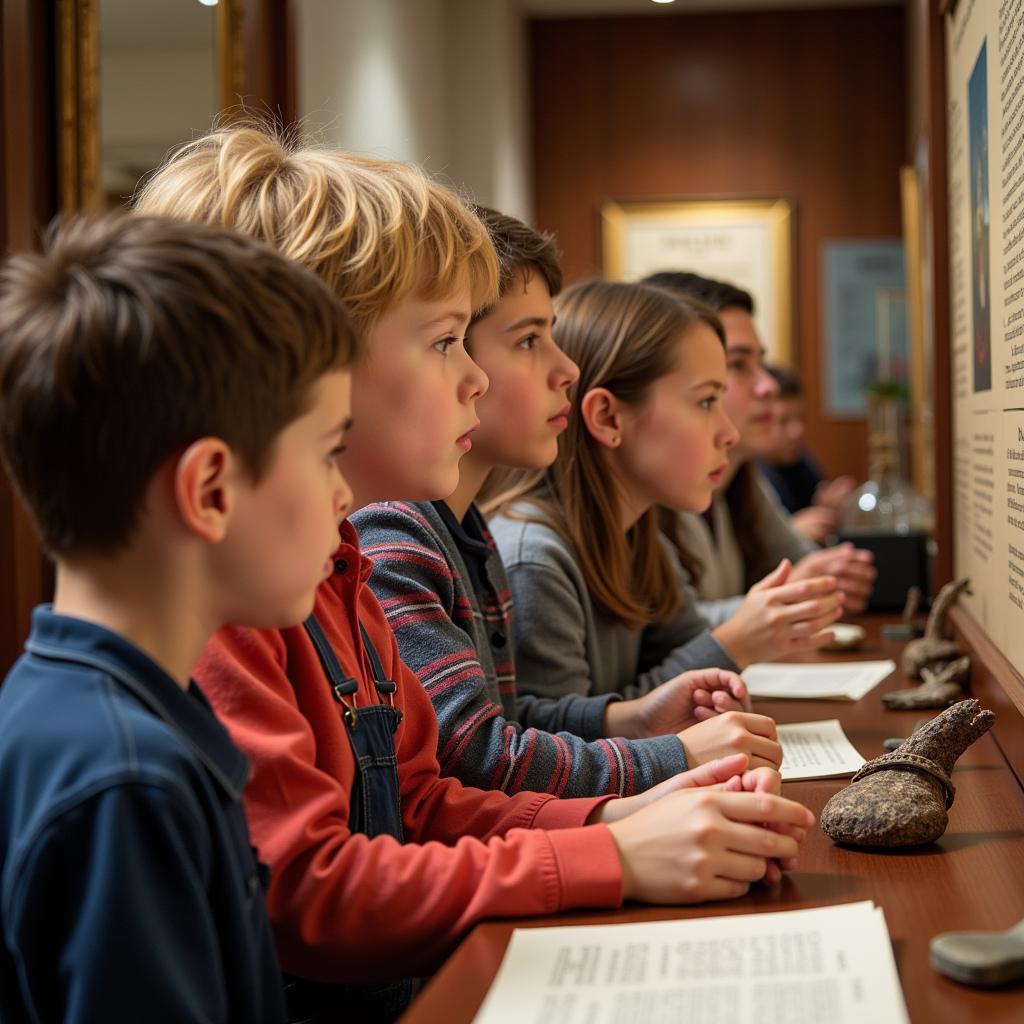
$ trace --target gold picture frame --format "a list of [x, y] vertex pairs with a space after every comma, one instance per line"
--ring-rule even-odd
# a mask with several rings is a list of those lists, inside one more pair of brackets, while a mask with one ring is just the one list
[[915, 488], [926, 497], [933, 500], [935, 496], [934, 461], [934, 417], [931, 357], [926, 316], [924, 280], [926, 247], [923, 232], [923, 200], [920, 179], [915, 166], [903, 166], [900, 171], [902, 222], [905, 260], [910, 399], [910, 423], [911, 479]]
[[693, 199], [670, 201], [612, 201], [604, 203], [600, 212], [601, 258], [603, 275], [610, 280], [634, 280], [662, 270], [692, 271], [735, 284], [751, 293], [755, 302], [755, 317], [770, 363], [792, 367], [796, 358], [793, 271], [793, 206], [782, 198], [744, 199]]
[[[99, 0], [57, 0], [58, 106], [58, 196], [62, 212], [101, 208], [103, 204], [100, 169]], [[244, 91], [244, 57], [243, 20], [245, 0], [220, 0], [217, 11], [218, 97], [220, 110], [229, 112], [236, 108]]]

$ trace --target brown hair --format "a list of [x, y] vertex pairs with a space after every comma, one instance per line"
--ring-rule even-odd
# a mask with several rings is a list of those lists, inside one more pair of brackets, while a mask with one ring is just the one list
[[[514, 517], [545, 524], [556, 530], [573, 549], [595, 606], [612, 618], [634, 629], [669, 618], [679, 604], [677, 582], [659, 534], [659, 510], [651, 508], [626, 532], [622, 531], [616, 485], [600, 446], [587, 429], [582, 416], [573, 416], [559, 441], [559, 455], [552, 466], [542, 471], [517, 471], [498, 481], [486, 508]], [[572, 286], [555, 302], [557, 317], [554, 333], [562, 350], [580, 366], [576, 397], [601, 386], [629, 405], [643, 404], [655, 381], [676, 369], [679, 337], [700, 322], [709, 325], [722, 340], [722, 327], [713, 313], [701, 304], [683, 300], [657, 287], [593, 280]], [[525, 498], [539, 509], [539, 515], [512, 506]]]
[[[473, 209], [487, 230], [497, 255], [499, 270], [499, 296], [504, 296], [518, 277], [525, 282], [531, 273], [537, 272], [546, 284], [550, 295], [554, 297], [561, 291], [563, 279], [553, 236], [539, 232], [517, 219], [488, 207], [477, 206]], [[485, 307], [475, 314], [474, 321], [487, 315], [490, 307]]]
[[278, 432], [308, 409], [313, 384], [327, 371], [349, 366], [357, 355], [357, 335], [343, 306], [315, 276], [254, 240], [222, 230], [159, 219], [110, 215], [97, 219], [78, 219], [50, 229], [43, 252], [14, 255], [0, 270], [0, 453], [35, 519], [45, 547], [54, 555], [112, 552], [128, 542], [141, 514], [144, 494], [155, 472], [169, 456], [203, 436], [219, 436], [237, 452], [257, 480], [266, 468]]
[[[758, 513], [760, 505], [757, 472], [751, 461], [740, 466], [727, 487], [723, 496], [728, 506], [734, 532], [747, 569], [745, 582], [747, 588], [758, 580], [750, 578], [750, 568], [762, 562], [766, 548], [762, 523]], [[648, 276], [644, 282], [669, 290], [681, 297], [704, 302], [718, 313], [727, 308], [737, 308], [753, 316], [755, 306], [751, 294], [727, 282], [705, 277], [693, 272], [662, 271]], [[687, 552], [680, 535], [673, 541], [683, 558], [695, 564], [696, 558]], [[704, 568], [700, 565], [693, 574], [695, 587]]]
[[366, 158], [313, 147], [262, 124], [240, 124], [214, 131], [180, 148], [149, 180], [135, 200], [136, 211], [228, 226], [260, 238], [315, 272], [342, 298], [364, 336], [384, 313], [410, 295], [436, 300], [469, 286], [474, 310], [493, 301], [497, 291], [497, 261], [485, 228], [459, 197], [411, 164]]
[[647, 276], [643, 279], [644, 283], [660, 287], [702, 302], [717, 312], [729, 307], [739, 308], [752, 315], [756, 309], [751, 293], [730, 283], [705, 277], [694, 272], [662, 271]]

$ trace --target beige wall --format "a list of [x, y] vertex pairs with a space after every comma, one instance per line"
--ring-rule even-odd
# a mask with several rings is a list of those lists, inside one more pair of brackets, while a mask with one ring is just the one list
[[101, 62], [100, 108], [104, 192], [123, 195], [131, 192], [141, 174], [160, 163], [171, 148], [209, 129], [217, 108], [216, 53], [212, 45], [205, 50], [175, 49], [142, 52], [104, 51]]
[[298, 102], [300, 116], [330, 144], [357, 152], [418, 162], [470, 193], [473, 198], [519, 216], [530, 217], [526, 112], [525, 27], [513, 0], [296, 0], [297, 28]]

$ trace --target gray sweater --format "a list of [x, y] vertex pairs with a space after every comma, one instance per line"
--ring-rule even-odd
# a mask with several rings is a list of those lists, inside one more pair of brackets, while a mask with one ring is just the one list
[[635, 631], [596, 612], [583, 576], [568, 545], [549, 527], [501, 515], [490, 519], [491, 530], [499, 548], [510, 581], [516, 613], [515, 634], [520, 689], [541, 697], [554, 698], [568, 694], [595, 695], [617, 693], [629, 699], [644, 695], [663, 682], [684, 671], [705, 667], [719, 667], [735, 671], [738, 667], [708, 631], [707, 624], [696, 608], [696, 597], [668, 542], [664, 545], [676, 569], [682, 603], [669, 621]]
[[764, 556], [755, 564], [747, 567], [734, 530], [728, 503], [724, 497], [716, 494], [712, 506], [713, 532], [703, 516], [692, 513], [680, 513], [679, 520], [681, 539], [685, 547], [701, 563], [703, 570], [697, 589], [699, 611], [714, 628], [734, 614], [742, 602], [749, 587], [769, 573], [786, 557], [795, 563], [817, 547], [802, 537], [789, 526], [788, 516], [762, 475], [758, 471], [757, 512], [765, 547]]

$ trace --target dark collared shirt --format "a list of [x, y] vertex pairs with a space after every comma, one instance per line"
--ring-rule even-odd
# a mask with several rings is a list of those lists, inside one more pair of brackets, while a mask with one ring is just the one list
[[259, 866], [249, 838], [240, 796], [250, 768], [194, 683], [186, 693], [144, 653], [116, 634], [87, 621], [56, 615], [46, 606], [36, 609], [26, 650], [0, 690], [0, 1021], [283, 1021], [280, 975], [263, 900]]
[[806, 453], [802, 453], [796, 462], [788, 466], [774, 466], [766, 462], [760, 462], [759, 467], [767, 480], [777, 493], [781, 503], [790, 514], [797, 512], [812, 505], [818, 487], [824, 479], [822, 471]]
[[430, 502], [447, 528], [464, 561], [469, 574], [473, 592], [478, 595], [493, 594], [495, 590], [488, 577], [487, 564], [492, 555], [493, 542], [489, 542], [483, 517], [475, 505], [471, 505], [464, 519], [460, 522], [445, 501]]

